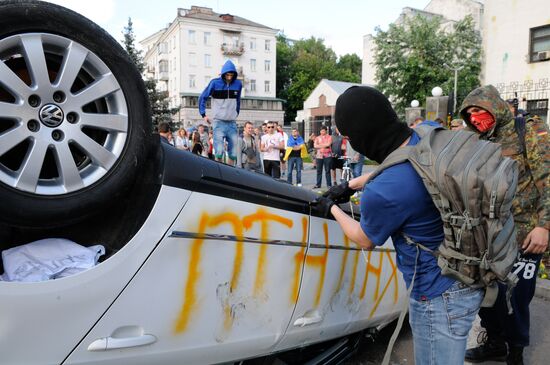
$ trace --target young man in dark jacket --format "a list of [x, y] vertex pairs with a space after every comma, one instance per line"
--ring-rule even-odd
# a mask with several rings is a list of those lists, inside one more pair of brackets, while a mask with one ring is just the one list
[[234, 64], [229, 59], [223, 66], [221, 72], [221, 76], [211, 80], [209, 84], [199, 97], [199, 111], [206, 123], [211, 123], [210, 119], [206, 114], [206, 102], [209, 97], [212, 97], [211, 106], [211, 117], [213, 125], [213, 140], [215, 157], [219, 161], [223, 161], [224, 147], [224, 140], [227, 141], [228, 164], [233, 165], [237, 158], [238, 135], [236, 119], [240, 111], [240, 104], [242, 85], [241, 81], [237, 79], [238, 74]]
[[[483, 290], [470, 288], [448, 277], [442, 275], [435, 256], [406, 242], [405, 236], [431, 249], [437, 249], [443, 240], [444, 235], [441, 217], [420, 177], [408, 161], [386, 169], [366, 184], [368, 175], [364, 175], [332, 188], [318, 200], [319, 209], [326, 215], [332, 214], [348, 238], [366, 250], [383, 245], [391, 236], [396, 253], [397, 265], [402, 274], [408, 287], [413, 285], [409, 305], [409, 320], [413, 335], [415, 364], [420, 365], [436, 364], [463, 365], [468, 334], [483, 299]], [[337, 99], [335, 114], [336, 124], [341, 133], [347, 136], [353, 148], [370, 159], [380, 163], [393, 151], [404, 146], [417, 144], [420, 140], [418, 134], [399, 120], [387, 98], [375, 89], [368, 87], [351, 87]], [[342, 211], [333, 201], [344, 202], [358, 189], [363, 189], [360, 205], [361, 216], [359, 223]]]
[[507, 104], [500, 96], [497, 89], [490, 85], [475, 89], [466, 98], [461, 107], [461, 114], [470, 129], [480, 134], [480, 138], [502, 144], [502, 154], [517, 161], [519, 168], [518, 189], [512, 205], [515, 225], [517, 229], [517, 240], [521, 252], [514, 267], [514, 272], [518, 275], [519, 281], [513, 292], [511, 302], [514, 314], [509, 315], [505, 297], [506, 288], [501, 284], [496, 304], [491, 308], [484, 308], [480, 310], [481, 323], [488, 333], [487, 341], [480, 346], [467, 351], [466, 360], [473, 362], [481, 362], [491, 360], [506, 360], [508, 364], [523, 364], [523, 348], [529, 345], [529, 330], [530, 326], [529, 305], [534, 295], [538, 269], [542, 255], [548, 246], [550, 223], [550, 138], [547, 125], [538, 117], [528, 118], [522, 127], [525, 133], [519, 133], [514, 124], [514, 117]]

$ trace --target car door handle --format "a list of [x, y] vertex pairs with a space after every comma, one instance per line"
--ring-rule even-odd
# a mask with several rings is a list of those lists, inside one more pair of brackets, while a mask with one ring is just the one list
[[295, 326], [303, 327], [309, 325], [315, 324], [321, 322], [323, 319], [322, 315], [320, 314], [318, 310], [314, 310], [312, 311], [307, 311], [304, 316], [299, 318], [295, 320], [294, 325]]
[[151, 344], [157, 341], [157, 339], [154, 335], [148, 334], [144, 334], [140, 336], [122, 338], [108, 337], [100, 338], [92, 342], [88, 347], [88, 351], [104, 351], [114, 349], [118, 349], [135, 347], [147, 345]]

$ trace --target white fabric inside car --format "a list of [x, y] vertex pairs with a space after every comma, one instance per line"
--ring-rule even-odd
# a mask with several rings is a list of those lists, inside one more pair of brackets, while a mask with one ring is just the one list
[[69, 240], [60, 238], [49, 238], [36, 241], [2, 251], [2, 257], [4, 269], [4, 273], [0, 279], [6, 281], [31, 282], [37, 282], [60, 278], [76, 274], [92, 267], [96, 265], [100, 257], [105, 254], [105, 248], [101, 245], [86, 247]]

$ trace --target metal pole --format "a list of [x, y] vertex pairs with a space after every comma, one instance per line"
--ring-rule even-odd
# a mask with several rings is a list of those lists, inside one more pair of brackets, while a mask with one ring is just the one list
[[454, 71], [455, 71], [454, 82], [454, 91], [453, 108], [453, 118], [455, 118], [457, 101], [457, 82], [458, 68], [455, 68]]

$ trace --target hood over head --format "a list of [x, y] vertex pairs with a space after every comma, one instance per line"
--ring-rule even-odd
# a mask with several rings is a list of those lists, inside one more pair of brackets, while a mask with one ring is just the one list
[[229, 72], [231, 72], [235, 73], [235, 76], [232, 81], [236, 80], [238, 76], [238, 73], [235, 66], [231, 60], [227, 60], [223, 66], [222, 67], [221, 72], [221, 76], [223, 80], [225, 74]]
[[342, 135], [347, 136], [354, 150], [379, 163], [383, 161], [388, 155], [396, 149], [412, 134], [412, 130], [404, 123], [399, 120], [388, 99], [380, 92], [372, 87], [362, 86], [353, 86], [345, 91], [337, 100], [335, 111], [335, 119], [337, 127]]
[[471, 123], [469, 114], [466, 112], [469, 107], [476, 107], [484, 109], [492, 115], [496, 122], [494, 130], [487, 132], [490, 136], [496, 130], [507, 124], [513, 120], [513, 116], [506, 101], [501, 98], [497, 89], [492, 85], [486, 85], [475, 89], [468, 94], [464, 100], [460, 108], [460, 114], [468, 126], [473, 130], [477, 130]]

